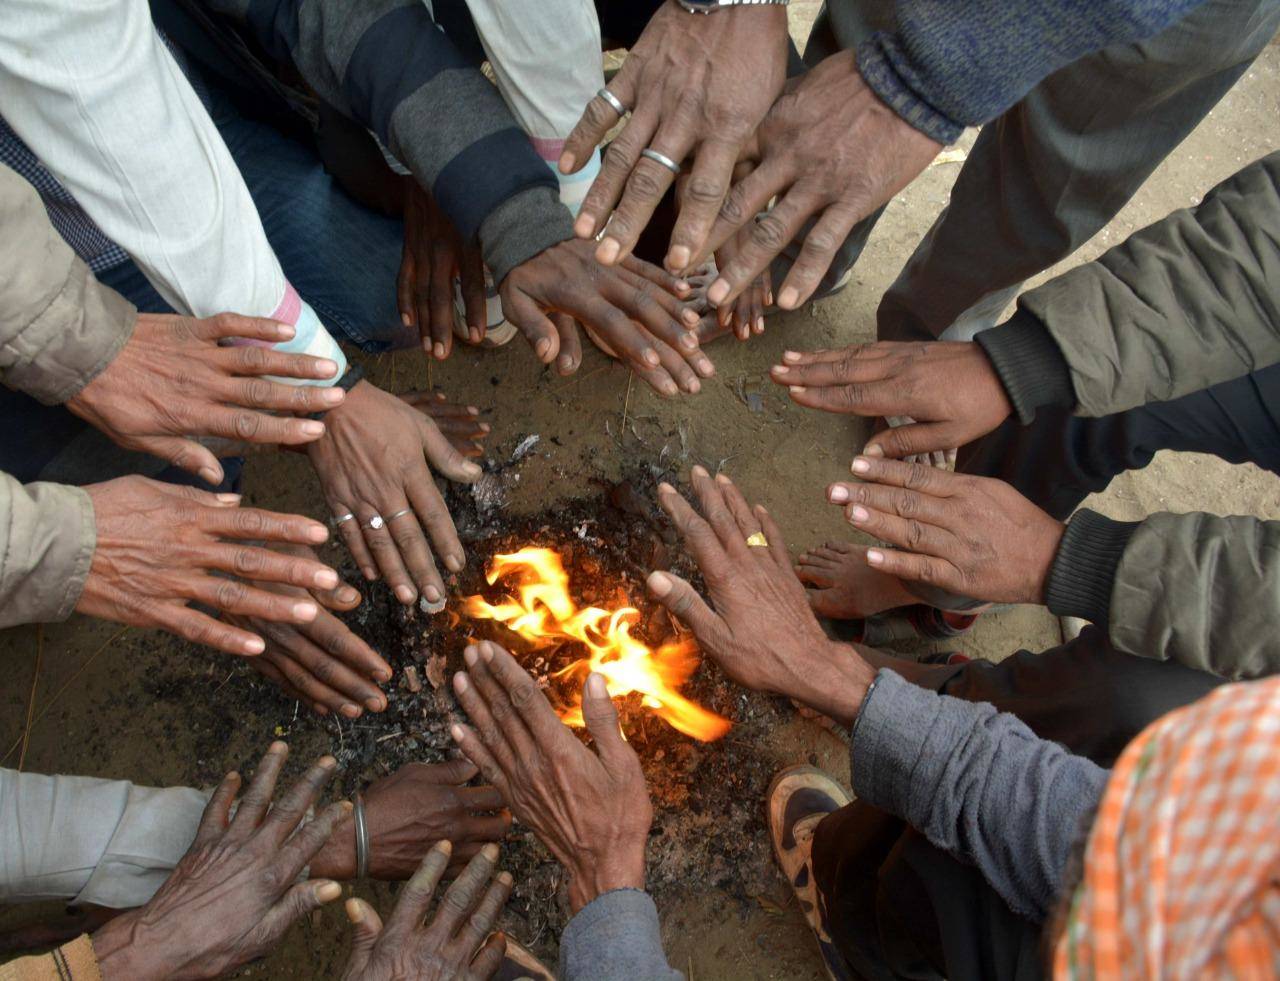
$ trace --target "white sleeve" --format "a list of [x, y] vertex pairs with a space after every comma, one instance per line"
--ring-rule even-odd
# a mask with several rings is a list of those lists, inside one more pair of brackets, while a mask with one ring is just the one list
[[344, 372], [346, 363], [336, 343], [288, 283], [264, 231], [248, 189], [210, 117], [154, 29], [147, 0], [0, 0], [0, 105], [7, 121], [101, 228], [132, 257], [165, 300], [178, 310], [201, 317], [227, 312], [275, 318], [297, 326], [297, 335], [281, 349], [334, 358]]
[[168, 876], [192, 843], [209, 794], [190, 788], [144, 788], [128, 782], [74, 776], [51, 776], [0, 769], [0, 904], [60, 899], [124, 909], [145, 904]]

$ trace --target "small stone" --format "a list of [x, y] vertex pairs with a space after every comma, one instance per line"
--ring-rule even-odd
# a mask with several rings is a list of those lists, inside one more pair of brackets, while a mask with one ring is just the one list
[[404, 668], [404, 682], [409, 691], [416, 693], [420, 691], [422, 686], [417, 670], [414, 666], [409, 665]]

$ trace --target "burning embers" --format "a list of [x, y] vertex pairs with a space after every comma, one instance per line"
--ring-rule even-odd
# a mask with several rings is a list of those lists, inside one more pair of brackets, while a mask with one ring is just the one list
[[644, 696], [641, 703], [681, 732], [707, 742], [718, 739], [729, 730], [731, 722], [682, 696], [678, 690], [699, 666], [698, 648], [691, 638], [667, 643], [655, 650], [631, 635], [630, 629], [639, 616], [638, 610], [628, 605], [611, 611], [595, 607], [578, 608], [570, 596], [567, 575], [559, 555], [548, 548], [528, 547], [515, 553], [494, 555], [485, 577], [490, 584], [513, 577], [517, 592], [492, 605], [480, 595], [465, 598], [462, 612], [469, 618], [497, 620], [530, 644], [532, 651], [543, 652], [574, 642], [583, 645], [589, 654], [552, 675], [564, 685], [557, 695], [569, 695], [571, 702], [557, 710], [568, 725], [582, 726], [581, 687], [592, 670], [603, 675], [614, 698], [636, 692]]

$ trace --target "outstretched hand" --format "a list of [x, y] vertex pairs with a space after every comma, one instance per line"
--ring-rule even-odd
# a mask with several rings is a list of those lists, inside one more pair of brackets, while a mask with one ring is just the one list
[[830, 641], [821, 629], [795, 571], [780, 530], [764, 507], [751, 508], [733, 483], [722, 474], [713, 479], [703, 467], [694, 467], [690, 478], [702, 513], [698, 513], [668, 484], [659, 485], [659, 503], [674, 522], [700, 569], [711, 599], [710, 607], [686, 581], [668, 572], [653, 572], [648, 579], [648, 591], [692, 630], [700, 646], [733, 680], [747, 688], [787, 695], [847, 725], [855, 716], [873, 672], [853, 649]]
[[92, 938], [103, 981], [150, 981], [154, 979], [195, 979], [219, 977], [272, 950], [291, 925], [307, 913], [342, 894], [337, 882], [315, 879], [299, 882], [299, 875], [328, 838], [338, 820], [352, 808], [347, 801], [328, 806], [313, 821], [305, 818], [336, 770], [336, 760], [324, 755], [272, 806], [275, 786], [289, 751], [284, 743], [273, 743], [231, 817], [231, 806], [242, 781], [238, 773], [229, 773], [214, 792], [206, 808], [192, 846], [150, 901], [140, 908], [122, 913], [95, 932]]
[[617, 714], [602, 676], [592, 673], [583, 688], [583, 715], [598, 751], [592, 752], [562, 723], [527, 671], [500, 645], [484, 642], [468, 647], [463, 655], [468, 670], [454, 675], [454, 690], [473, 725], [454, 725], [451, 735], [487, 780], [500, 790], [518, 821], [531, 828], [570, 874], [569, 899], [574, 913], [602, 893], [619, 888], [645, 888], [645, 846], [652, 821], [652, 808], [638, 757], [621, 733]]

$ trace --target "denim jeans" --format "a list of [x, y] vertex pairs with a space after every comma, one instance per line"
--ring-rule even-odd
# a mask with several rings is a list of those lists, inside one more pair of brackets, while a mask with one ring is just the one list
[[[203, 75], [196, 80], [213, 119], [242, 174], [261, 217], [264, 229], [287, 277], [337, 339], [349, 341], [365, 351], [376, 352], [417, 344], [416, 332], [402, 325], [396, 302], [396, 282], [403, 236], [401, 221], [367, 209], [350, 198], [326, 172], [312, 148], [240, 113], [218, 86]], [[43, 480], [81, 485], [131, 473], [202, 486], [199, 480], [151, 456], [122, 450], [62, 406], [45, 406], [25, 394], [0, 387], [0, 469], [25, 482]], [[100, 281], [121, 293], [145, 313], [173, 312], [131, 260], [99, 275]], [[229, 486], [240, 473], [239, 461], [224, 461]]]

